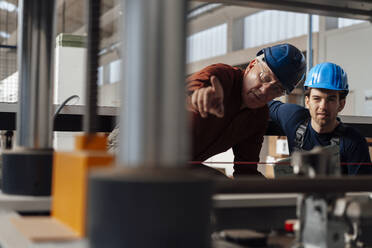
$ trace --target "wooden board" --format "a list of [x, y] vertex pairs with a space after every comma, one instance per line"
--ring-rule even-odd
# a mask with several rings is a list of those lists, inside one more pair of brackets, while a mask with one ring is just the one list
[[77, 233], [57, 220], [53, 218], [49, 217], [36, 217], [30, 216], [28, 217], [13, 217], [10, 219], [12, 224], [16, 227], [16, 229], [28, 239], [33, 242], [39, 242], [62, 241], [76, 240], [80, 239]]

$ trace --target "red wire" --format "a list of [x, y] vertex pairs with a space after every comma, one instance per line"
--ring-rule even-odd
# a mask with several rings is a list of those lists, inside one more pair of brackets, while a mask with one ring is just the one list
[[[200, 164], [204, 163], [209, 164], [231, 164], [244, 165], [248, 165], [267, 164], [277, 164], [290, 165], [290, 162], [256, 162], [238, 161], [234, 162], [232, 161], [220, 162], [215, 162], [197, 161], [190, 161], [187, 163], [192, 164]], [[349, 165], [372, 165], [372, 163], [360, 162], [351, 162], [345, 163], [347, 162], [344, 162], [340, 163], [342, 166]]]

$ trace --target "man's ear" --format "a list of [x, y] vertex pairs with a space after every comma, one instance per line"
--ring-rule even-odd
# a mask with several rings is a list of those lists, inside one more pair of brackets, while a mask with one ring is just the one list
[[340, 105], [338, 109], [338, 112], [341, 112], [344, 108], [346, 103], [346, 99], [345, 98], [341, 100], [340, 101]]
[[309, 108], [309, 96], [305, 96], [305, 105], [308, 110]]

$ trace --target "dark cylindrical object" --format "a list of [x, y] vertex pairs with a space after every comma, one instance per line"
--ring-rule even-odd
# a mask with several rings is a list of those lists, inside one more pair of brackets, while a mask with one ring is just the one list
[[220, 180], [216, 181], [216, 193], [322, 193], [355, 192], [360, 192], [364, 191], [368, 192], [372, 191], [372, 182], [370, 176], [336, 177], [327, 176], [329, 177], [303, 178], [304, 177], [289, 178], [282, 178], [273, 180], [269, 180], [264, 178], [258, 178], [254, 177], [250, 178], [231, 180]]
[[87, 18], [87, 29], [88, 37], [87, 41], [86, 72], [86, 81], [85, 102], [86, 108], [84, 120], [84, 131], [87, 133], [96, 133], [97, 111], [97, 80], [99, 61], [99, 56], [98, 58], [100, 36], [99, 27], [100, 20], [101, 14], [101, 0], [86, 0]]
[[139, 169], [125, 170], [118, 173], [114, 172], [103, 174], [96, 174], [90, 177], [89, 182], [88, 209], [88, 235], [91, 248], [114, 248], [118, 247], [155, 248], [203, 248], [210, 247], [210, 220], [212, 185], [210, 181], [196, 177], [181, 169], [171, 169], [167, 170], [158, 168], [150, 170]]
[[3, 153], [2, 158], [3, 159], [2, 172], [3, 179], [2, 182], [2, 192], [9, 194], [43, 196], [47, 196], [51, 194], [51, 177], [52, 173], [53, 151], [52, 149], [38, 150], [33, 150], [12, 151], [7, 151]]

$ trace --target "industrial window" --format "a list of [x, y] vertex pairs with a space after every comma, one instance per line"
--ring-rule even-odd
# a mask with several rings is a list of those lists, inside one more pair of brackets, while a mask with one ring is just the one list
[[101, 67], [98, 67], [97, 72], [97, 85], [103, 85], [104, 81], [103, 83], [103, 66], [99, 66]]
[[225, 54], [227, 51], [227, 23], [220, 25], [199, 32], [192, 35], [187, 38], [187, 63], [193, 62], [212, 57]]
[[[244, 18], [244, 48], [249, 48], [271, 43], [296, 37], [307, 34], [308, 32], [308, 15], [306, 14], [273, 10], [259, 12]], [[319, 32], [319, 16], [315, 15], [312, 17], [313, 23], [313, 32]]]
[[16, 49], [0, 48], [0, 102], [16, 102], [18, 97], [18, 79]]
[[119, 82], [121, 79], [121, 71], [122, 69], [121, 64], [121, 60], [116, 60], [112, 62], [111, 61], [109, 68], [110, 66], [109, 73], [109, 84]]
[[362, 23], [366, 23], [367, 21], [360, 20], [354, 19], [342, 18], [338, 18], [338, 28], [341, 28], [357, 24]]

